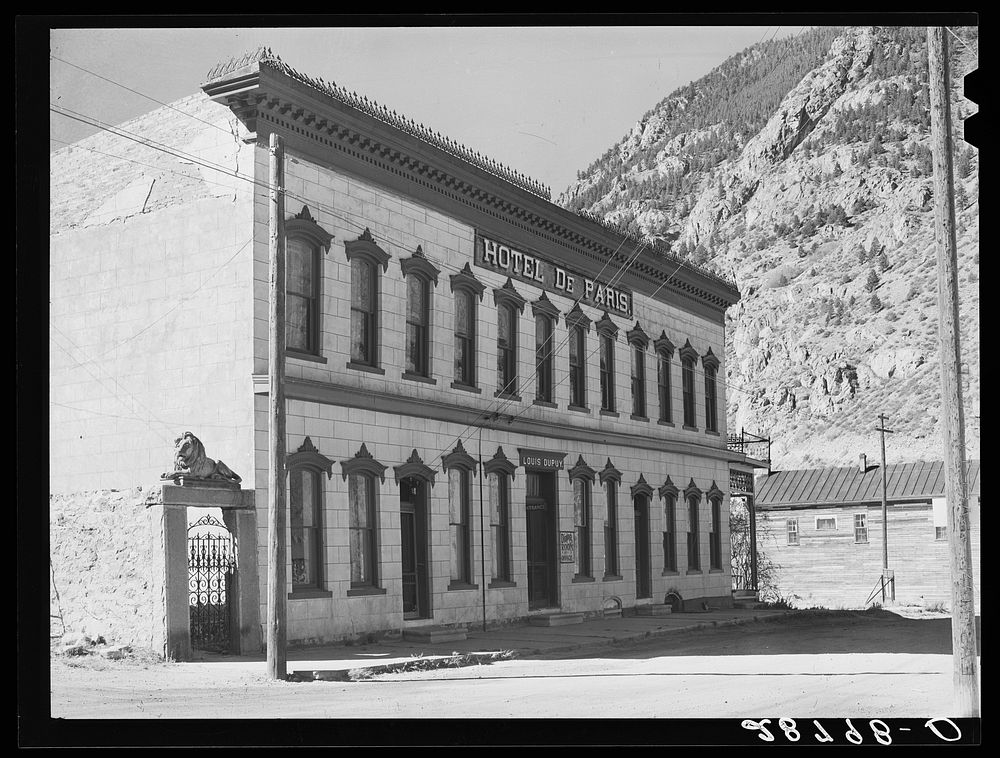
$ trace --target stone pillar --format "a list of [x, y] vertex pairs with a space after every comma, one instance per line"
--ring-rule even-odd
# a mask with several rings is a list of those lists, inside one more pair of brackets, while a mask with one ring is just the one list
[[250, 654], [260, 652], [262, 648], [262, 642], [260, 618], [258, 570], [257, 561], [257, 527], [255, 510], [246, 510], [224, 509], [223, 520], [227, 528], [236, 538], [237, 581], [234, 589], [235, 611], [233, 616], [234, 628], [237, 632], [234, 652], [241, 654]]
[[151, 557], [153, 592], [156, 609], [154, 613], [152, 636], [154, 648], [167, 658], [180, 661], [191, 659], [190, 622], [188, 596], [187, 516], [185, 506], [152, 503], [147, 508], [153, 552]]

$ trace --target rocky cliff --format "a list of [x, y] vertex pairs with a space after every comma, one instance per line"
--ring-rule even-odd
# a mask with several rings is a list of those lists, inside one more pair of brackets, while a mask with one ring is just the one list
[[[754, 46], [660, 103], [558, 199], [569, 208], [594, 213], [650, 238], [666, 242], [691, 263], [735, 278], [743, 297], [727, 314], [726, 382], [730, 429], [770, 433], [775, 464], [780, 468], [852, 462], [863, 451], [873, 458], [878, 454], [878, 414], [888, 415], [887, 457], [894, 462], [942, 457], [937, 318], [937, 294], [925, 28], [816, 29], [780, 44]], [[952, 39], [953, 113], [956, 125], [955, 172], [966, 433], [969, 457], [979, 457], [979, 423], [978, 152], [962, 141], [961, 121], [976, 107], [961, 97], [962, 76], [977, 66], [978, 31], [954, 29]], [[768, 112], [754, 112], [753, 103], [766, 105]]]

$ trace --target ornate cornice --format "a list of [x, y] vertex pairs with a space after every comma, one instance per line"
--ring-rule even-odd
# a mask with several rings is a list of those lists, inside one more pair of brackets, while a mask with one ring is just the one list
[[516, 308], [523, 314], [524, 308], [527, 301], [515, 288], [509, 276], [503, 286], [499, 288], [494, 288], [494, 301], [498, 306], [502, 303], [511, 305]]
[[402, 273], [404, 277], [408, 276], [410, 273], [414, 273], [425, 278], [436, 286], [438, 282], [438, 278], [440, 271], [436, 266], [427, 259], [422, 250], [422, 246], [418, 245], [416, 250], [412, 256], [400, 260], [400, 265]]
[[576, 326], [582, 327], [585, 332], [589, 332], [592, 321], [582, 310], [577, 302], [567, 314], [565, 318], [566, 324], [571, 327]]
[[648, 347], [649, 340], [648, 336], [641, 327], [640, 323], [636, 321], [635, 326], [626, 333], [627, 340], [629, 344], [641, 346], [644, 350]]
[[579, 478], [585, 479], [592, 483], [595, 481], [596, 473], [594, 469], [587, 465], [581, 455], [575, 465], [568, 471], [569, 479], [571, 480]]
[[363, 442], [358, 452], [353, 458], [347, 460], [341, 461], [342, 474], [345, 481], [350, 474], [361, 473], [377, 476], [382, 482], [386, 481], [384, 473], [387, 467], [374, 459]]
[[317, 223], [311, 215], [307, 206], [303, 205], [300, 212], [285, 220], [285, 237], [303, 236], [317, 246], [328, 252], [332, 241], [334, 237]]
[[475, 473], [477, 466], [475, 459], [467, 453], [460, 439], [455, 448], [449, 453], [442, 457], [443, 468], [447, 470], [452, 468], [456, 468]]
[[462, 270], [456, 274], [450, 275], [451, 287], [453, 292], [457, 289], [466, 289], [476, 294], [481, 301], [486, 287], [475, 275], [472, 271], [469, 263], [467, 261]]
[[602, 318], [595, 323], [595, 328], [601, 335], [616, 338], [618, 331], [618, 327], [610, 317], [607, 311], [602, 314]]
[[664, 331], [661, 331], [661, 336], [654, 341], [654, 348], [655, 352], [662, 354], [669, 358], [672, 357], [675, 347], [673, 343], [669, 339]]
[[714, 500], [722, 500], [726, 494], [718, 488], [714, 479], [705, 494], [706, 499], [710, 502]]
[[610, 480], [620, 484], [622, 479], [622, 473], [614, 467], [609, 457], [605, 466], [599, 474], [600, 482], [603, 484]]
[[668, 474], [663, 484], [658, 488], [658, 493], [661, 498], [672, 497], [676, 499], [679, 492], [678, 488], [673, 483]]
[[633, 499], [638, 496], [644, 496], [648, 499], [652, 499], [653, 493], [653, 489], [644, 478], [643, 474], [641, 472], [637, 483], [631, 487], [631, 495]]
[[696, 350], [691, 345], [689, 340], [686, 340], [684, 345], [680, 348], [678, 352], [682, 360], [691, 360], [696, 362], [699, 356]]
[[327, 473], [328, 478], [332, 478], [332, 468], [334, 461], [321, 454], [308, 436], [307, 436], [296, 452], [286, 456], [286, 468], [290, 470], [296, 468], [303, 467]]
[[557, 323], [560, 313], [556, 307], [548, 298], [544, 290], [540, 297], [535, 301], [531, 303], [532, 309], [532, 314], [535, 316], [543, 315], [551, 319]]
[[698, 487], [692, 477], [684, 490], [684, 496], [686, 500], [693, 496], [700, 500], [703, 491]]
[[427, 482], [432, 485], [435, 481], [436, 473], [433, 469], [425, 464], [420, 457], [415, 447], [406, 462], [393, 468], [396, 483], [398, 484], [402, 479], [409, 477], [413, 477]]
[[514, 478], [517, 466], [506, 457], [501, 447], [498, 446], [497, 450], [493, 457], [488, 461], [484, 462], [483, 467], [484, 474], [488, 475], [495, 473], [507, 475]]
[[368, 227], [355, 241], [345, 241], [345, 251], [348, 261], [355, 255], [361, 255], [370, 259], [378, 265], [381, 265], [384, 271], [388, 271], [388, 262], [391, 256], [380, 247], [375, 241]]
[[707, 369], [709, 368], [717, 370], [720, 364], [720, 360], [712, 351], [710, 347], [709, 347], [706, 353], [702, 358], [702, 364]]

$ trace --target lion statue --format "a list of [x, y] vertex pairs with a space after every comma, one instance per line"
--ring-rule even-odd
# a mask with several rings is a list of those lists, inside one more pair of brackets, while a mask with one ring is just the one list
[[225, 465], [221, 460], [217, 461], [207, 457], [203, 443], [189, 430], [175, 440], [174, 470], [161, 474], [161, 479], [176, 479], [183, 476], [194, 479], [221, 480], [236, 483], [241, 482], [241, 478]]

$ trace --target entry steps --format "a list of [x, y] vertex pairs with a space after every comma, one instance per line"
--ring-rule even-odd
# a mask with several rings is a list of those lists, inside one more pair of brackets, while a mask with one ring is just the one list
[[670, 615], [672, 612], [672, 606], [665, 604], [646, 604], [635, 607], [635, 615], [640, 616], [649, 616], [656, 617]]
[[733, 607], [743, 609], [752, 609], [757, 608], [760, 604], [757, 598], [757, 593], [752, 590], [735, 590], [732, 592], [733, 600]]
[[403, 639], [409, 641], [431, 643], [461, 641], [467, 640], [467, 630], [463, 628], [436, 626], [423, 626], [421, 627], [408, 628], [403, 631]]
[[530, 616], [529, 623], [536, 626], [556, 626], [576, 624], [582, 623], [584, 619], [583, 613], [578, 613], [567, 612], [563, 613], [551, 613], [542, 615]]

